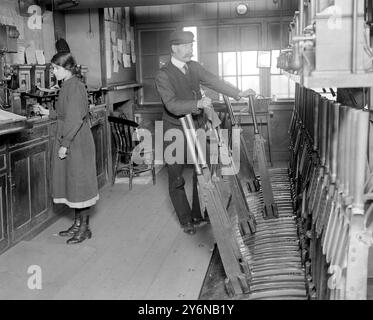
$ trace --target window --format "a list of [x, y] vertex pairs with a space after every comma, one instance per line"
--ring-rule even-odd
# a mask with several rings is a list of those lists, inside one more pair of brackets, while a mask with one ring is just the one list
[[193, 55], [192, 60], [197, 61], [198, 61], [198, 42], [197, 31], [197, 27], [193, 26], [189, 27], [185, 27], [184, 26], [183, 31], [189, 31], [193, 33], [194, 37], [193, 51]]
[[282, 74], [282, 70], [277, 67], [277, 59], [280, 54], [280, 50], [272, 50], [271, 77], [270, 75], [271, 81], [271, 97], [278, 99], [283, 99], [294, 98], [295, 94], [295, 83], [286, 76]]
[[251, 88], [257, 92], [260, 92], [259, 77], [259, 68], [257, 68], [257, 51], [243, 51], [239, 52], [218, 52], [218, 58], [219, 76], [224, 80], [243, 91]]

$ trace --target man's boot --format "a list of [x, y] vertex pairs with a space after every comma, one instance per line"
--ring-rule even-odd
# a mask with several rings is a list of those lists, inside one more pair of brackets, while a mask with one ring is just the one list
[[59, 232], [59, 236], [65, 237], [66, 236], [70, 236], [70, 237], [74, 236], [75, 233], [78, 232], [81, 221], [81, 214], [80, 210], [75, 209], [75, 213], [74, 222], [72, 226], [66, 230], [62, 231]]
[[90, 229], [89, 228], [89, 215], [87, 214], [82, 214], [81, 219], [81, 223], [79, 229], [73, 236], [73, 237], [67, 240], [67, 244], [74, 244], [79, 243], [83, 241], [88, 238], [89, 240], [92, 236], [92, 233]]

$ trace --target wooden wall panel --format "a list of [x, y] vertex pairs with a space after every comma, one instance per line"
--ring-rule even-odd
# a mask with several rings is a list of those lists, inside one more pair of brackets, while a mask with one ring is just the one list
[[[100, 39], [99, 14], [97, 9], [90, 12], [86, 11], [69, 12], [66, 16], [66, 39], [73, 54], [78, 64], [84, 65], [88, 67], [87, 80], [87, 85], [94, 87], [98, 87], [102, 86], [101, 62]], [[88, 36], [89, 26], [89, 20], [91, 20], [91, 28], [92, 34]]]
[[147, 55], [142, 57], [142, 74], [144, 78], [154, 78], [154, 76], [159, 69], [159, 59], [158, 55]]
[[195, 12], [195, 6], [192, 2], [192, 4], [187, 4], [183, 5], [183, 12], [184, 20], [187, 21], [192, 21], [194, 20], [196, 15]]
[[[15, 159], [13, 163], [14, 165], [12, 168], [12, 175], [16, 172], [14, 180], [15, 185], [13, 199], [11, 199], [17, 202], [13, 206], [13, 210], [12, 214], [13, 220], [13, 231], [26, 223], [30, 221], [31, 217], [29, 203], [30, 205], [30, 196], [29, 191], [28, 178], [25, 179], [25, 177], [29, 177], [29, 166], [28, 159], [22, 157], [22, 151], [14, 153]], [[16, 159], [19, 154], [20, 159]]]
[[200, 53], [199, 58], [201, 64], [209, 71], [215, 74], [218, 74], [218, 58], [216, 53]]
[[249, 25], [242, 26], [240, 29], [240, 50], [244, 51], [245, 50], [249, 51], [252, 50], [257, 50], [262, 47], [262, 34], [261, 30], [262, 26], [261, 24], [247, 24]]
[[[142, 7], [139, 11], [135, 8], [135, 23], [141, 40], [139, 49], [141, 63], [139, 75], [139, 81], [145, 84], [141, 91], [143, 99], [140, 98], [140, 103], [156, 103], [160, 101], [154, 90], [154, 86], [151, 82], [151, 73], [159, 69], [159, 64], [151, 66], [150, 58], [145, 58], [145, 55], [154, 54], [165, 57], [169, 54], [168, 33], [160, 34], [160, 29], [167, 28], [180, 29], [187, 26], [197, 26], [198, 36], [198, 60], [210, 71], [218, 75], [218, 52], [250, 51], [263, 50], [279, 46], [279, 21], [283, 19], [283, 28], [287, 31], [288, 22], [292, 19], [292, 15], [285, 16], [280, 14], [279, 6], [270, 1], [248, 1], [250, 12], [245, 16], [239, 17], [234, 10], [239, 1], [177, 5], [170, 5], [171, 21], [163, 21], [158, 10], [148, 9], [148, 14], [145, 14], [146, 8]], [[268, 75], [261, 72], [261, 82], [262, 94], [269, 94]], [[296, 8], [297, 1], [287, 1], [286, 9]], [[284, 32], [283, 47], [286, 47], [287, 33]], [[217, 98], [217, 94], [213, 94], [212, 98]], [[167, 10], [167, 6], [161, 6]], [[146, 39], [143, 37], [148, 33]], [[157, 64], [154, 58], [153, 63]]]
[[169, 36], [171, 32], [170, 30], [161, 30], [157, 32], [157, 43], [158, 53], [161, 54], [170, 54]]
[[143, 87], [144, 96], [143, 98], [145, 102], [160, 102], [160, 98], [155, 88], [154, 78], [150, 79], [145, 79], [142, 81]]
[[[185, 21], [198, 21], [202, 19], [244, 19], [248, 17], [269, 16], [281, 16], [280, 11], [281, 12], [279, 4], [275, 4], [272, 0], [257, 0], [253, 1], [236, 1], [200, 3], [180, 4], [143, 7], [136, 7], [135, 9], [136, 23], [153, 22], [159, 22], [167, 20], [168, 22]], [[292, 15], [294, 11], [298, 9], [298, 0], [285, 0], [282, 9], [284, 15]], [[239, 3], [245, 3], [248, 7], [248, 13], [244, 16], [237, 15], [235, 8]]]
[[207, 19], [216, 19], [218, 15], [218, 4], [216, 3], [206, 3], [204, 7], [205, 13], [206, 20]]
[[154, 81], [155, 76], [160, 67], [160, 62], [165, 62], [169, 60], [170, 51], [168, 39], [170, 34], [174, 29], [161, 29], [159, 30], [143, 30], [139, 32], [140, 54], [139, 61], [140, 59], [140, 71], [139, 73], [140, 81], [143, 85], [140, 101], [151, 102], [159, 102], [160, 100], [155, 88]]
[[43, 150], [43, 151], [35, 153], [30, 156], [30, 182], [31, 204], [31, 216], [34, 217], [48, 209], [48, 201], [47, 174], [47, 150]]
[[238, 49], [239, 45], [239, 28], [236, 26], [224, 26], [219, 28], [218, 33], [218, 51], [221, 52], [230, 52], [235, 51]]
[[198, 29], [198, 39], [199, 49], [201, 53], [213, 52], [217, 52], [218, 50], [217, 27], [216, 29], [215, 25], [214, 27], [202, 27]]
[[[267, 30], [268, 48], [266, 49], [278, 49], [283, 48], [287, 46], [289, 42], [289, 38], [288, 27], [289, 22], [270, 22], [269, 21]], [[281, 43], [281, 36], [282, 38], [282, 46]], [[282, 36], [281, 33], [281, 28], [282, 30]]]
[[142, 32], [140, 37], [141, 53], [144, 55], [149, 54], [153, 54], [158, 51], [154, 49], [157, 47], [157, 35], [153, 32], [149, 31], [151, 32]]
[[6, 172], [1, 174], [0, 175], [0, 252], [1, 252], [9, 245], [8, 226], [7, 194], [7, 176]]
[[[18, 45], [25, 47], [32, 45], [37, 49], [43, 50], [47, 63], [50, 60], [55, 51], [54, 43], [55, 37], [54, 39], [55, 34], [53, 31], [54, 29], [61, 30], [59, 22], [55, 27], [52, 17], [52, 11], [46, 11], [42, 12], [42, 22], [41, 29], [30, 29], [28, 26], [28, 13], [20, 15], [19, 6], [19, 0], [0, 0], [0, 24], [15, 25], [20, 34], [17, 40]], [[18, 63], [16, 54], [12, 53], [6, 55], [6, 59], [8, 64]]]

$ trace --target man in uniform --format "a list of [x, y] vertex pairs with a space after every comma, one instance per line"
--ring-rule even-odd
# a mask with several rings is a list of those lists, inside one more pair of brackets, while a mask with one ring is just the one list
[[[256, 94], [252, 89], [242, 92], [205, 69], [199, 63], [192, 61], [194, 36], [192, 32], [186, 31], [176, 31], [170, 34], [171, 60], [157, 72], [155, 80], [156, 87], [164, 105], [163, 119], [164, 131], [175, 128], [183, 130], [179, 118], [191, 113], [198, 128], [203, 126], [204, 119], [203, 114], [205, 109], [211, 108], [212, 104], [211, 99], [207, 97], [202, 97], [200, 86], [202, 85], [221, 93], [239, 100], [243, 97]], [[195, 226], [202, 222], [202, 218], [198, 195], [196, 174], [194, 171], [193, 180], [193, 200], [191, 209], [184, 188], [185, 182], [183, 175], [184, 164], [175, 163], [177, 164], [168, 164], [169, 191], [170, 197], [181, 225], [186, 233], [192, 235], [196, 232]]]

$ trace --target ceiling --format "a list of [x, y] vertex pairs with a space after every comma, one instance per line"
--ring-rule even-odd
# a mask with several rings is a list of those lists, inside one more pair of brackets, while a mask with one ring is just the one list
[[[270, 3], [270, 5], [279, 4], [277, 3], [281, 2], [285, 0], [244, 0], [240, 1], [220, 0], [39, 0], [39, 2], [45, 5], [50, 8], [52, 5], [54, 10], [65, 10], [97, 8], [122, 7], [149, 6], [169, 5], [176, 4], [206, 3], [217, 2], [240, 2], [248, 4], [252, 6], [254, 4]], [[288, 2], [294, 2], [294, 0], [286, 0], [284, 5]]]

